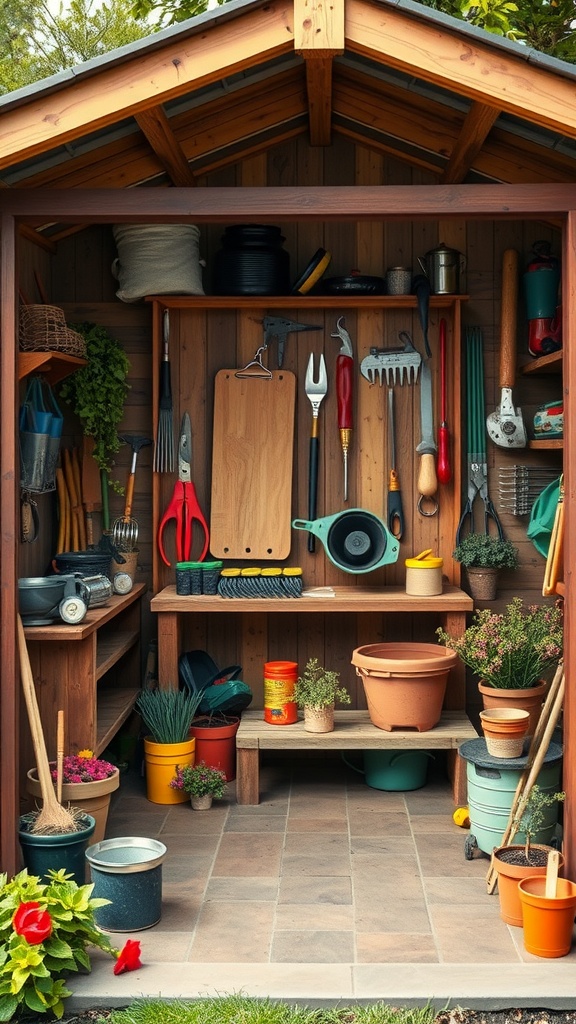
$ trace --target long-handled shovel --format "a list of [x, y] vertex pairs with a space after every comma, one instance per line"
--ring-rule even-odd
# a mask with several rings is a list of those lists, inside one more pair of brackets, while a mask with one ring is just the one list
[[18, 644], [21, 680], [36, 759], [38, 775], [42, 795], [43, 805], [31, 829], [34, 833], [61, 833], [77, 831], [74, 816], [58, 802], [53, 786], [32, 673], [21, 616], [17, 615]]

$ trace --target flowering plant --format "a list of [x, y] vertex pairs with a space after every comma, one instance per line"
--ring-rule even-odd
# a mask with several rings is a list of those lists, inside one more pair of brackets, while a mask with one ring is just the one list
[[223, 798], [226, 788], [226, 778], [225, 771], [206, 765], [203, 760], [194, 765], [177, 766], [176, 775], [170, 782], [171, 788], [185, 792], [191, 796], [201, 796], [210, 795], [217, 799]]
[[544, 672], [556, 664], [561, 656], [563, 647], [563, 618], [561, 605], [524, 607], [521, 598], [513, 598], [502, 614], [497, 614], [488, 609], [475, 612], [472, 625], [467, 628], [461, 637], [452, 637], [441, 628], [436, 631], [441, 643], [456, 652], [462, 661], [486, 684], [498, 689], [527, 689], [536, 685]]
[[63, 1000], [71, 994], [64, 981], [70, 972], [89, 971], [91, 966], [87, 948], [95, 945], [115, 958], [114, 974], [140, 967], [140, 943], [128, 940], [122, 952], [112, 946], [108, 936], [97, 927], [94, 920], [95, 910], [111, 901], [92, 897], [93, 885], [79, 885], [63, 869], [49, 872], [47, 882], [23, 870], [8, 881], [7, 874], [0, 874], [0, 1021], [10, 1021], [20, 1009], [34, 1014], [49, 1013], [60, 1019], [64, 1011]]
[[[100, 781], [110, 777], [118, 770], [117, 766], [104, 760], [95, 758], [91, 750], [82, 750], [76, 755], [65, 756], [63, 760], [63, 783], [82, 783]], [[57, 776], [56, 765], [51, 764], [51, 776], [56, 782]]]

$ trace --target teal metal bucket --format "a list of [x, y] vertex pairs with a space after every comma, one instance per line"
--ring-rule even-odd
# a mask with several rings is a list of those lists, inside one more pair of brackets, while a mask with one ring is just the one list
[[[470, 838], [474, 838], [479, 849], [489, 855], [502, 844], [517, 786], [526, 764], [526, 757], [511, 759], [494, 758], [486, 752], [485, 739], [466, 741], [460, 748], [460, 754], [467, 760], [467, 782], [470, 825]], [[544, 793], [553, 794], [561, 789], [561, 773], [562, 749], [558, 744], [551, 743], [536, 782]], [[534, 838], [534, 842], [549, 845], [555, 833], [558, 820], [558, 803], [543, 809], [544, 825]], [[525, 841], [525, 835], [519, 831], [514, 841], [521, 843]]]
[[363, 751], [363, 769], [354, 765], [343, 756], [345, 763], [354, 770], [364, 775], [366, 784], [372, 788], [391, 792], [416, 790], [425, 786], [427, 779], [427, 773], [430, 760], [433, 760], [433, 755], [423, 750], [376, 749]]

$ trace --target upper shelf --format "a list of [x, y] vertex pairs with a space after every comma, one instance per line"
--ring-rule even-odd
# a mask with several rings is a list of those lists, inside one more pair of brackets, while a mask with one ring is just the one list
[[64, 379], [77, 370], [86, 365], [86, 360], [80, 357], [68, 355], [64, 353], [48, 351], [40, 352], [27, 352], [19, 352], [18, 363], [18, 376], [19, 380], [33, 373], [40, 373], [53, 385]]
[[535, 358], [531, 361], [519, 367], [519, 370], [522, 375], [529, 375], [561, 373], [563, 362], [563, 351], [559, 350], [550, 354]]
[[[177, 309], [301, 309], [307, 308], [322, 309], [388, 309], [417, 308], [417, 297], [413, 295], [392, 296], [388, 295], [315, 295], [266, 296], [214, 296], [169, 295], [148, 296], [145, 301], [155, 301], [166, 308]], [[457, 302], [466, 300], [468, 295], [431, 295], [430, 300], [430, 307], [434, 309], [450, 308]]]

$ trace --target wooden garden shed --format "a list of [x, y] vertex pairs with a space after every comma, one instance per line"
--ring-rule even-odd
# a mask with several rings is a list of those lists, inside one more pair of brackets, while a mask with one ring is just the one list
[[[57, 385], [71, 370], [58, 356], [26, 361], [18, 347], [18, 304], [46, 301], [63, 309], [69, 323], [99, 322], [120, 340], [131, 362], [123, 431], [153, 437], [158, 425], [158, 382], [163, 313], [169, 311], [175, 417], [189, 410], [193, 424], [193, 474], [200, 504], [210, 518], [214, 379], [220, 369], [246, 366], [262, 343], [262, 319], [279, 314], [322, 329], [288, 337], [284, 367], [296, 376], [297, 393], [290, 514], [306, 517], [310, 407], [302, 390], [309, 354], [325, 352], [330, 385], [320, 422], [319, 516], [354, 507], [385, 515], [389, 461], [385, 389], [355, 375], [349, 499], [344, 503], [334, 380], [336, 320], [343, 316], [359, 363], [373, 345], [389, 347], [404, 330], [421, 346], [415, 297], [292, 295], [241, 298], [214, 294], [213, 270], [224, 227], [236, 224], [279, 225], [295, 283], [319, 247], [332, 253], [328, 276], [379, 275], [400, 264], [419, 272], [418, 259], [442, 242], [466, 255], [458, 295], [432, 296], [430, 322], [436, 420], [439, 414], [438, 334], [441, 319], [447, 323], [452, 479], [438, 490], [439, 513], [426, 517], [418, 507], [419, 403], [415, 387], [397, 388], [397, 451], [406, 519], [399, 560], [365, 577], [344, 574], [321, 549], [309, 553], [305, 533], [296, 534], [283, 564], [302, 567], [306, 587], [332, 586], [337, 599], [316, 599], [292, 614], [259, 604], [215, 615], [203, 604], [194, 616], [179, 615], [170, 590], [159, 621], [160, 682], [173, 685], [174, 658], [179, 649], [206, 648], [223, 664], [240, 663], [261, 707], [262, 664], [267, 658], [320, 656], [356, 686], [350, 655], [355, 646], [381, 639], [433, 639], [438, 622], [459, 623], [473, 603], [460, 587], [459, 568], [451, 556], [466, 489], [462, 357], [468, 327], [482, 330], [487, 410], [499, 403], [498, 354], [503, 252], [513, 247], [526, 265], [536, 240], [547, 240], [562, 262], [562, 351], [539, 362], [528, 354], [522, 309], [518, 321], [518, 370], [513, 392], [529, 426], [539, 404], [564, 397], [564, 440], [508, 452], [488, 443], [489, 484], [495, 503], [502, 471], [518, 464], [564, 470], [566, 521], [564, 560], [567, 691], [564, 710], [565, 853], [570, 877], [576, 874], [575, 771], [576, 722], [571, 681], [576, 639], [571, 632], [570, 576], [574, 563], [574, 417], [570, 415], [576, 272], [576, 72], [574, 68], [405, 0], [338, 0], [334, 3], [234, 2], [2, 99], [0, 109], [1, 309], [1, 541], [0, 827], [2, 869], [12, 873], [19, 864], [15, 825], [31, 746], [20, 701], [16, 641], [17, 579], [46, 573], [54, 553], [56, 504], [53, 493], [37, 496], [40, 532], [34, 544], [21, 544], [18, 412], [29, 373], [36, 369]], [[158, 558], [155, 539], [159, 517], [171, 494], [174, 476], [153, 474], [150, 447], [140, 459], [133, 512], [139, 522], [140, 587], [128, 617], [105, 635], [118, 650], [109, 659], [88, 647], [80, 663], [28, 629], [49, 751], [55, 750], [51, 729], [60, 695], [69, 703], [70, 741], [99, 748], [128, 715], [135, 695], [129, 692], [111, 724], [99, 729], [96, 688], [113, 701], [139, 671], [136, 638], [146, 646], [156, 629], [157, 598], [174, 584], [174, 571]], [[160, 295], [132, 304], [119, 301], [110, 267], [115, 254], [111, 224], [198, 224], [205, 296]], [[545, 561], [526, 537], [527, 519], [500, 508], [504, 529], [520, 550], [521, 568], [502, 582], [499, 607], [516, 594], [540, 600]], [[444, 558], [445, 595], [428, 609], [414, 604], [401, 616], [405, 558], [429, 547]], [[475, 713], [475, 690], [460, 677], [451, 687], [448, 708]], [[71, 448], [82, 442], [79, 424], [67, 413], [64, 440]], [[55, 647], [62, 666], [62, 695], [53, 693]], [[128, 470], [130, 451], [122, 448], [116, 468], [122, 482]], [[271, 409], [261, 408], [262, 444], [270, 431]], [[111, 495], [112, 518], [122, 512], [122, 498]], [[122, 629], [133, 637], [117, 647]], [[274, 346], [264, 356], [275, 367]]]

